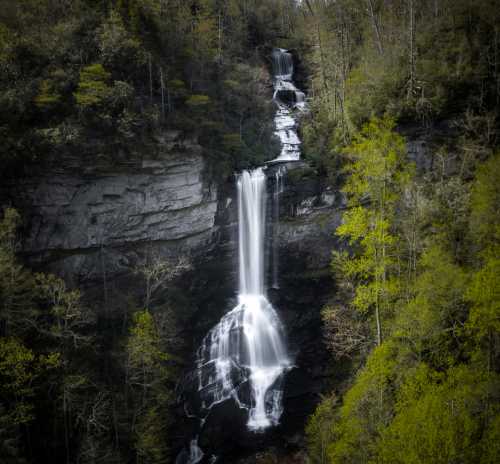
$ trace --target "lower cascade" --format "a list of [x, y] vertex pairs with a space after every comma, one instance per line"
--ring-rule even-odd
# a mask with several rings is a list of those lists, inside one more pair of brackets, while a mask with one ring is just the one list
[[264, 244], [265, 232], [266, 176], [262, 168], [251, 171], [245, 171], [240, 175], [237, 184], [238, 194], [239, 246], [239, 284], [238, 305], [223, 317], [219, 323], [206, 335], [198, 352], [197, 366], [199, 395], [202, 401], [202, 409], [208, 412], [216, 404], [231, 398], [235, 400], [239, 406], [248, 410], [248, 420], [247, 425], [250, 430], [261, 430], [278, 423], [282, 412], [282, 393], [281, 382], [284, 372], [291, 364], [286, 351], [281, 324], [275, 310], [265, 295]]

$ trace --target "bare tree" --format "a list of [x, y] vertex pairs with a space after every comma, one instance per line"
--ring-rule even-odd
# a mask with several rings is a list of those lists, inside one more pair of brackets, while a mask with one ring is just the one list
[[177, 276], [191, 268], [189, 261], [185, 257], [181, 257], [177, 261], [171, 262], [158, 258], [148, 259], [142, 264], [137, 267], [136, 272], [144, 277], [145, 281], [145, 294], [144, 307], [149, 308], [152, 302], [154, 294], [163, 286]]
[[365, 324], [360, 320], [354, 316], [354, 312], [345, 307], [339, 306], [330, 306], [323, 309], [322, 316], [324, 327], [324, 339], [326, 344], [336, 359], [344, 357], [351, 358], [353, 354], [364, 350], [370, 343]]

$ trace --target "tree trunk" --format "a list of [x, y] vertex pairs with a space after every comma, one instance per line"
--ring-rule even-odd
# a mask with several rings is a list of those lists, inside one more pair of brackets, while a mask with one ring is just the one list
[[148, 62], [149, 72], [149, 81], [150, 99], [150, 103], [152, 106], [153, 102], [153, 87], [152, 68], [152, 63], [151, 54], [150, 52], [148, 56], [149, 58]]
[[163, 122], [165, 119], [165, 107], [164, 84], [163, 71], [163, 67], [160, 66], [160, 76], [161, 94], [161, 98], [162, 114]]
[[410, 63], [410, 75], [408, 91], [408, 99], [411, 99], [413, 97], [415, 88], [415, 70], [416, 66], [415, 45], [415, 17], [414, 2], [413, 0], [409, 0], [409, 31], [410, 53], [409, 59]]
[[382, 43], [381, 36], [380, 27], [375, 13], [373, 4], [373, 0], [367, 0], [369, 13], [372, 25], [373, 28], [375, 33], [377, 46], [378, 50], [381, 55], [383, 55], [384, 51]]

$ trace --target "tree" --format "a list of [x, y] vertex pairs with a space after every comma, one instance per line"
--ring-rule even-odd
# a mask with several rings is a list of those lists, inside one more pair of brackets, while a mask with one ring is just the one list
[[500, 199], [500, 155], [498, 153], [478, 168], [472, 191], [470, 224], [473, 237], [479, 249], [478, 264], [474, 272], [467, 292], [467, 296], [472, 305], [468, 325], [482, 350], [486, 353], [486, 367], [488, 371], [499, 366], [500, 359], [500, 221], [498, 217], [497, 210]]
[[145, 281], [145, 292], [144, 307], [150, 309], [153, 302], [155, 293], [178, 275], [190, 269], [190, 264], [186, 259], [181, 258], [175, 262], [170, 262], [157, 258], [147, 258], [144, 263], [137, 267], [136, 273], [142, 275]]
[[314, 464], [329, 464], [328, 449], [334, 437], [334, 423], [336, 415], [335, 407], [337, 403], [335, 396], [332, 394], [331, 396], [323, 399], [313, 415], [309, 419], [306, 428], [306, 434], [308, 441], [308, 450]]
[[77, 103], [80, 108], [83, 109], [100, 105], [109, 96], [111, 89], [108, 84], [110, 74], [99, 62], [85, 67], [80, 72], [80, 78], [77, 91], [74, 94]]
[[68, 290], [64, 281], [53, 275], [47, 274], [36, 274], [37, 289], [44, 302], [48, 303], [52, 320], [45, 332], [49, 336], [57, 340], [64, 351], [75, 350], [89, 344], [91, 340], [91, 336], [86, 334], [86, 330], [94, 321], [94, 315], [90, 309], [82, 305], [80, 300], [81, 296], [79, 290]]
[[0, 451], [6, 462], [18, 463], [22, 461], [21, 427], [29, 425], [35, 418], [36, 397], [37, 391], [41, 384], [41, 380], [48, 371], [60, 366], [60, 357], [58, 353], [54, 353], [47, 355], [37, 355], [20, 340], [12, 337], [0, 337]]
[[139, 463], [163, 463], [168, 459], [168, 447], [165, 437], [165, 431], [168, 419], [167, 409], [171, 399], [170, 392], [166, 383], [170, 378], [170, 372], [165, 363], [171, 359], [169, 355], [162, 350], [160, 340], [154, 319], [148, 310], [136, 312], [127, 344], [127, 385], [136, 392], [137, 398], [134, 415], [134, 431], [136, 438], [136, 450]]
[[53, 85], [50, 81], [45, 79], [41, 81], [38, 94], [35, 98], [35, 103], [38, 107], [43, 108], [51, 108], [60, 101], [61, 95], [57, 91], [53, 89]]
[[342, 190], [347, 195], [349, 208], [344, 215], [343, 224], [337, 228], [336, 232], [339, 237], [348, 239], [349, 244], [354, 247], [356, 255], [342, 264], [342, 270], [347, 276], [358, 278], [352, 305], [358, 310], [365, 313], [373, 309], [375, 314], [377, 344], [380, 345], [382, 340], [382, 316], [390, 310], [389, 301], [397, 290], [395, 282], [391, 277], [390, 271], [393, 264], [393, 255], [392, 250], [396, 241], [393, 228], [395, 209], [402, 190], [410, 175], [410, 170], [403, 166], [405, 151], [404, 139], [392, 131], [395, 123], [389, 119], [372, 119], [355, 138], [352, 144], [345, 149], [345, 154], [349, 163], [345, 169], [349, 176]]
[[463, 462], [480, 462], [481, 448], [477, 437], [480, 436], [481, 418], [486, 408], [485, 401], [485, 393], [490, 387], [484, 374], [461, 366], [449, 370], [445, 375], [431, 370], [425, 365], [420, 365], [400, 389], [396, 406], [396, 414], [389, 427], [384, 430], [378, 445], [380, 460], [377, 462], [396, 464], [417, 464], [427, 462], [444, 464], [456, 461]]
[[356, 377], [352, 386], [345, 394], [343, 404], [339, 409], [335, 421], [332, 426], [332, 431], [334, 439], [328, 448], [329, 461], [337, 464], [353, 464], [370, 462], [375, 456], [373, 445], [376, 441], [381, 430], [389, 424], [392, 416], [393, 384], [396, 374], [399, 370], [397, 354], [397, 345], [392, 342], [386, 340], [371, 353], [364, 368]]
[[8, 208], [4, 211], [4, 216], [0, 224], [0, 335], [8, 335], [12, 333], [20, 334], [33, 328], [37, 310], [34, 300], [35, 294], [35, 283], [31, 273], [18, 263], [15, 253], [17, 249], [17, 228], [20, 223], [20, 217], [16, 210]]

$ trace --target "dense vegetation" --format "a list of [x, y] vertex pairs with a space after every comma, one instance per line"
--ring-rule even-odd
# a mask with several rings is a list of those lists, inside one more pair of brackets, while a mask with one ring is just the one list
[[[352, 376], [323, 400], [307, 426], [310, 458], [314, 463], [491, 463], [499, 461], [500, 393], [499, 219], [495, 207], [500, 202], [500, 155], [498, 148], [499, 77], [498, 73], [500, 12], [495, 2], [443, 1], [345, 1], [329, 2], [306, 1], [309, 13], [305, 19], [311, 48], [306, 55], [313, 73], [311, 87], [313, 111], [304, 128], [308, 157], [340, 183], [347, 200], [343, 223], [335, 232], [346, 244], [346, 251], [334, 251], [331, 268], [336, 281], [336, 295], [323, 313], [325, 340], [335, 359], [350, 359]], [[430, 145], [426, 160], [416, 156], [416, 166], [408, 157], [405, 139], [396, 131], [413, 133], [424, 130]]]
[[272, 154], [274, 147], [272, 143], [271, 106], [266, 81], [265, 51], [288, 26], [282, 19], [287, 1], [266, 2], [262, 0], [242, 1], [192, 0], [120, 0], [110, 1], [88, 0], [29, 0], [25, 2], [3, 2], [0, 14], [0, 132], [3, 141], [0, 154], [2, 162], [15, 166], [34, 160], [59, 159], [64, 153], [73, 152], [90, 163], [98, 157], [139, 156], [154, 149], [155, 136], [165, 130], [182, 129], [184, 136], [197, 136], [211, 159], [225, 168], [225, 174], [252, 161], [261, 161]]
[[[19, 215], [14, 209], [6, 209], [0, 225], [0, 313], [1, 317], [0, 358], [0, 454], [4, 463], [40, 462], [44, 460], [87, 463], [104, 462], [123, 462], [129, 456], [136, 456], [137, 462], [167, 462], [170, 456], [168, 446], [164, 439], [169, 423], [168, 409], [171, 405], [176, 363], [167, 353], [171, 326], [168, 308], [158, 313], [158, 303], [154, 301], [155, 291], [160, 283], [164, 283], [185, 267], [183, 263], [174, 270], [162, 262], [152, 262], [137, 270], [144, 300], [130, 299], [129, 308], [122, 308], [120, 317], [86, 305], [79, 291], [67, 289], [65, 282], [52, 275], [34, 274], [19, 263], [15, 255], [18, 243], [16, 230], [19, 224]], [[121, 330], [112, 329], [113, 324]]]

